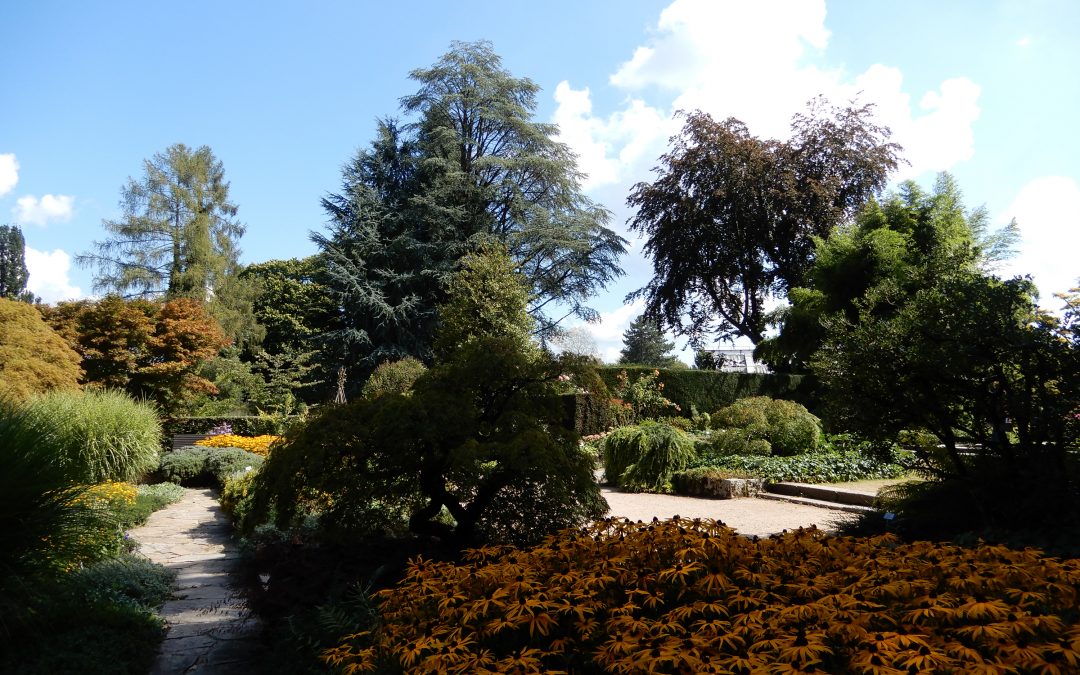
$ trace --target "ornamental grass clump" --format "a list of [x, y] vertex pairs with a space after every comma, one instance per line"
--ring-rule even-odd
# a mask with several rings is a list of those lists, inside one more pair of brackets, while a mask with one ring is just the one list
[[695, 457], [694, 441], [688, 434], [681, 430], [666, 424], [647, 421], [635, 426], [616, 429], [604, 439], [603, 456], [605, 475], [607, 481], [625, 489], [632, 490], [667, 492], [671, 490], [670, 480], [673, 473], [689, 466]]
[[133, 481], [156, 467], [159, 462], [161, 427], [155, 408], [150, 404], [134, 400], [124, 392], [112, 390], [92, 390], [84, 392], [55, 391], [29, 400], [25, 405], [27, 414], [39, 430], [41, 443], [74, 480], [87, 484], [111, 481]]
[[321, 656], [327, 664], [344, 672], [479, 673], [899, 673], [1071, 673], [1080, 672], [1080, 561], [1049, 558], [1032, 549], [1016, 550], [986, 544], [971, 548], [928, 542], [902, 544], [892, 535], [869, 538], [833, 537], [811, 528], [759, 540], [742, 537], [715, 520], [675, 520], [642, 524], [610, 519], [581, 530], [563, 530], [534, 548], [486, 547], [467, 551], [462, 564], [413, 559], [398, 586], [375, 593], [382, 621], [372, 629], [345, 635]]

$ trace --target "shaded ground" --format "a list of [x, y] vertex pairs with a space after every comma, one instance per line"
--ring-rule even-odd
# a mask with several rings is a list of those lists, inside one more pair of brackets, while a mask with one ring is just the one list
[[130, 535], [140, 543], [140, 554], [177, 572], [177, 598], [166, 603], [161, 610], [169, 628], [152, 674], [171, 675], [182, 673], [217, 675], [249, 672], [257, 646], [258, 623], [250, 615], [231, 587], [229, 577], [238, 557], [231, 535], [231, 526], [212, 489], [188, 489], [181, 500], [151, 515], [146, 524], [131, 531]]

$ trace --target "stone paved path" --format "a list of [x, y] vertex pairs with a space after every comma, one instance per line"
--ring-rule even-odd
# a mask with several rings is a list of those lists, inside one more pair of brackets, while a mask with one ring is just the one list
[[177, 572], [177, 599], [167, 602], [161, 610], [169, 628], [151, 675], [175, 675], [183, 673], [198, 673], [202, 675], [220, 675], [251, 672], [259, 625], [246, 610], [229, 582], [229, 573], [238, 557], [231, 535], [231, 526], [212, 489], [189, 489], [181, 500], [151, 515], [146, 524], [131, 531], [130, 535], [140, 543], [140, 554]]

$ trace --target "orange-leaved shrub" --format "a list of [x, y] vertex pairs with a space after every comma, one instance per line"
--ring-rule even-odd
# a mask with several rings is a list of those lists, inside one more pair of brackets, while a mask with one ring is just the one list
[[1018, 550], [988, 545], [966, 548], [931, 542], [903, 544], [890, 534], [874, 538], [832, 537], [812, 528], [753, 541], [712, 520], [670, 520], [645, 524], [614, 520], [601, 521], [584, 530], [565, 530], [533, 548], [488, 547], [467, 551], [462, 564], [412, 560], [399, 586], [376, 593], [382, 621], [371, 630], [345, 636], [322, 656], [327, 663], [346, 672], [516, 673], [983, 673], [1080, 673], [1080, 561], [1049, 558], [1032, 549]]

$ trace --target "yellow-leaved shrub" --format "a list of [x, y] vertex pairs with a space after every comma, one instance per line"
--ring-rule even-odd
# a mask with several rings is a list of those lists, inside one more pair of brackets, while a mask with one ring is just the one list
[[714, 520], [674, 520], [642, 524], [612, 519], [554, 535], [535, 548], [487, 547], [466, 552], [463, 564], [412, 560], [400, 585], [377, 593], [382, 622], [373, 630], [346, 636], [322, 655], [327, 663], [346, 672], [515, 673], [948, 673], [999, 672], [1080, 673], [1080, 561], [1048, 558], [1035, 551], [983, 545], [971, 548], [928, 542], [905, 544], [890, 535], [873, 538], [834, 537], [810, 528], [760, 540], [747, 539]]

